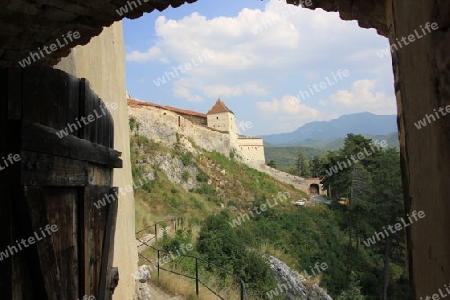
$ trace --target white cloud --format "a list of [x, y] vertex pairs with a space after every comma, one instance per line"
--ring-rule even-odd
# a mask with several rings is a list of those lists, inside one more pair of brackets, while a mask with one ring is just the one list
[[165, 58], [162, 51], [159, 47], [155, 46], [154, 46], [150, 48], [145, 52], [133, 51], [130, 53], [126, 55], [126, 60], [129, 61], [138, 62], [155, 61], [159, 60], [165, 62], [167, 62], [167, 58]]
[[356, 81], [352, 85], [351, 90], [341, 90], [329, 97], [328, 102], [333, 106], [347, 112], [354, 112], [369, 111], [376, 114], [396, 114], [396, 105], [395, 98], [387, 96], [384, 92], [375, 92], [374, 88], [376, 84], [376, 80], [371, 80], [365, 79]]
[[[288, 128], [293, 130], [307, 122], [326, 120], [344, 114], [365, 111], [382, 114], [396, 112], [393, 90], [392, 72], [389, 61], [379, 59], [377, 52], [388, 45], [387, 39], [377, 36], [375, 29], [360, 29], [356, 21], [342, 21], [337, 13], [326, 12], [320, 9], [313, 10], [287, 5], [283, 1], [271, 0], [260, 9], [243, 8], [237, 15], [208, 18], [197, 12], [179, 19], [161, 16], [155, 22], [155, 36], [148, 49], [128, 49], [127, 60], [136, 62], [159, 61], [170, 62], [170, 66], [158, 64], [151, 64], [152, 70], [162, 74], [173, 67], [201, 59], [206, 52], [215, 54], [167, 84], [173, 96], [190, 102], [213, 101], [219, 97], [227, 101], [231, 98], [250, 102], [256, 106], [259, 115], [249, 112], [241, 113], [247, 120], [251, 117], [264, 119], [261, 125], [275, 131], [284, 131]], [[340, 69], [347, 69], [351, 74], [350, 78], [338, 82], [332, 88], [328, 88], [302, 102], [292, 101], [299, 90], [306, 91], [309, 85], [320, 83], [328, 76]], [[258, 119], [251, 121], [258, 128]], [[158, 93], [166, 92], [159, 88]]]
[[181, 98], [185, 99], [190, 102], [202, 102], [203, 98], [197, 94], [195, 94], [191, 92], [192, 88], [192, 83], [187, 79], [183, 78], [174, 82], [173, 89], [173, 93], [175, 97]]
[[280, 100], [276, 99], [272, 99], [271, 101], [261, 102], [257, 102], [257, 107], [260, 112], [264, 115], [270, 116], [271, 118], [276, 117], [280, 119], [288, 120], [303, 121], [303, 122], [308, 121], [316, 120], [321, 117], [320, 111], [316, 109], [303, 104], [293, 95], [284, 95]]

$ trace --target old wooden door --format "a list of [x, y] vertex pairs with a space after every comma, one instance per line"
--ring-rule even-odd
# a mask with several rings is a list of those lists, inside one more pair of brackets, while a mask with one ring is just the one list
[[[113, 150], [114, 140], [113, 118], [103, 102], [90, 90], [88, 82], [55, 69], [38, 67], [34, 68], [0, 70], [0, 291], [0, 299], [50, 299], [55, 300], [94, 299], [110, 299], [118, 280], [118, 274], [112, 263], [114, 236], [117, 207], [117, 189], [111, 187], [113, 176], [112, 168], [121, 168], [120, 152]], [[102, 199], [108, 201], [97, 209], [93, 204]]]

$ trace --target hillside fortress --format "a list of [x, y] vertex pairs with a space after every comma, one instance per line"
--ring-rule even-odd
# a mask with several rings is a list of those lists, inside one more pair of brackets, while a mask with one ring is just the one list
[[319, 178], [304, 178], [289, 174], [265, 165], [263, 138], [239, 135], [235, 122], [234, 113], [219, 99], [206, 114], [189, 110], [185, 110], [169, 106], [165, 106], [155, 103], [136, 100], [128, 97], [128, 115], [136, 121], [138, 125], [136, 132], [156, 142], [160, 142], [170, 147], [180, 142], [191, 152], [196, 152], [195, 145], [207, 151], [216, 151], [229, 157], [233, 157], [249, 166], [302, 190], [311, 195], [316, 194], [327, 195]]
[[[265, 165], [265, 160], [263, 139], [259, 137], [253, 137], [240, 135], [236, 125], [234, 112], [229, 109], [221, 99], [218, 99], [213, 106], [206, 114], [198, 112], [171, 107], [149, 102], [145, 102], [129, 98], [128, 99], [129, 116], [135, 118], [140, 125], [139, 133], [151, 139], [165, 143], [170, 145], [178, 141], [181, 136], [191, 139], [199, 146], [209, 151], [215, 150], [227, 156], [233, 156], [243, 163], [253, 167], [260, 168]], [[143, 109], [146, 109], [146, 114], [139, 112]]]

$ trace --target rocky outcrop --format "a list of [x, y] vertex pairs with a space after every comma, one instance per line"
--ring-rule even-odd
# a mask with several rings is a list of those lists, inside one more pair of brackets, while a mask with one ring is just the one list
[[275, 257], [268, 255], [263, 256], [268, 262], [274, 276], [279, 283], [278, 286], [273, 295], [278, 294], [285, 294], [285, 299], [290, 300], [302, 299], [303, 300], [332, 300], [332, 298], [321, 288], [314, 283], [309, 290], [304, 283], [304, 277], [298, 273], [290, 269], [285, 263]]
[[146, 265], [143, 265], [138, 268], [138, 270], [134, 276], [134, 277], [136, 281], [136, 294], [134, 299], [137, 300], [152, 300], [151, 291], [147, 283], [151, 278], [150, 268]]

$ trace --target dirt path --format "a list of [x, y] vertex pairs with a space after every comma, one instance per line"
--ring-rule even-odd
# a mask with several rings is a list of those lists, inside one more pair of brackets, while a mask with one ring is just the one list
[[152, 300], [182, 300], [185, 299], [180, 296], [176, 296], [170, 295], [166, 293], [156, 286], [149, 282], [148, 285], [148, 286], [150, 289], [152, 297]]

